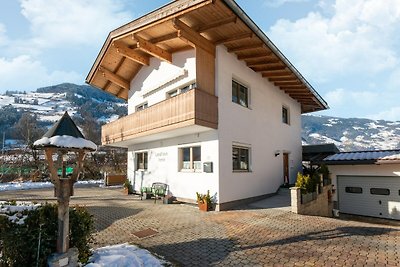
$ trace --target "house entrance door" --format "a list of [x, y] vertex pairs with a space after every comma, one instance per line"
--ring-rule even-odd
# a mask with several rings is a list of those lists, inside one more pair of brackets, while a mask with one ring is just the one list
[[283, 175], [284, 185], [289, 184], [289, 154], [287, 153], [283, 153]]

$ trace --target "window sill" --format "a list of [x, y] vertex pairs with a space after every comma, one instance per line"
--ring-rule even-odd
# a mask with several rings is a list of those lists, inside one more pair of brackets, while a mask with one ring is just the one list
[[202, 173], [202, 172], [201, 170], [189, 169], [182, 169], [178, 172], [185, 173]]
[[253, 171], [249, 170], [233, 170], [233, 173], [250, 173]]

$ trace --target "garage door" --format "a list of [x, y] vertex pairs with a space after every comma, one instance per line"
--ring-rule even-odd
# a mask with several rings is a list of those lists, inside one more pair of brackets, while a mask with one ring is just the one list
[[362, 176], [337, 176], [338, 186], [338, 203], [340, 212], [345, 213], [384, 218], [400, 220], [400, 177]]

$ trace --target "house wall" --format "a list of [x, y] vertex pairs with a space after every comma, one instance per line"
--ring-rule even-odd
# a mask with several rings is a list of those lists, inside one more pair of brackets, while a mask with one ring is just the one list
[[[328, 165], [329, 172], [331, 176], [333, 186], [337, 189], [337, 176], [343, 175], [366, 176], [400, 176], [400, 164], [382, 164], [380, 165], [371, 164], [367, 165]], [[338, 201], [338, 194], [337, 193], [333, 194], [333, 201]]]
[[150, 66], [143, 66], [142, 68], [136, 76], [131, 82], [131, 90], [129, 91], [128, 102], [128, 114], [135, 112], [135, 107], [145, 102], [150, 106], [166, 99], [168, 92], [174, 89], [182, 87], [195, 81], [196, 77], [196, 71], [195, 52], [193, 48], [192, 50], [174, 53], [172, 57], [172, 64], [160, 60], [154, 57], [150, 58]]
[[[140, 191], [141, 186], [150, 186], [154, 182], [162, 182], [168, 184], [170, 192], [176, 197], [187, 200], [196, 200], [196, 192], [205, 193], [209, 190], [211, 195], [218, 191], [218, 178], [219, 168], [217, 131], [211, 129], [211, 131], [188, 135], [146, 143], [134, 145], [128, 148], [128, 178], [134, 186], [135, 191]], [[179, 148], [186, 146], [198, 146], [201, 145], [201, 156], [202, 162], [213, 162], [213, 173], [180, 171], [179, 166]], [[148, 151], [148, 168], [145, 172], [139, 171], [135, 171], [135, 152], [140, 152], [143, 151]]]
[[[216, 57], [216, 93], [219, 98], [219, 124], [218, 128], [220, 173], [219, 186], [219, 196], [221, 202], [228, 202], [276, 192], [283, 181], [283, 152], [289, 153], [289, 162], [290, 182], [294, 184], [297, 172], [301, 170], [301, 105], [260, 75], [247, 67], [245, 62], [239, 61], [234, 54], [229, 54], [224, 46], [218, 46]], [[251, 146], [250, 158], [251, 166], [251, 172], [232, 172], [232, 147], [233, 143]], [[246, 108], [232, 102], [232, 78], [250, 88], [250, 107]], [[290, 111], [290, 125], [282, 123], [282, 106], [288, 107]], [[279, 152], [279, 156], [275, 157], [275, 152]]]

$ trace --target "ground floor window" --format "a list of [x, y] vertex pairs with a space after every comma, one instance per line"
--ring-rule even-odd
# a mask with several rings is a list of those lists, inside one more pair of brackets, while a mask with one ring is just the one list
[[136, 162], [136, 170], [147, 170], [148, 162], [148, 153], [146, 152], [140, 152], [135, 154]]
[[246, 147], [233, 146], [232, 151], [233, 171], [248, 171], [250, 170], [249, 165], [250, 165], [249, 162], [250, 148]]
[[188, 147], [180, 148], [180, 169], [183, 170], [201, 170], [201, 147], [199, 146], [195, 146], [191, 147]]

